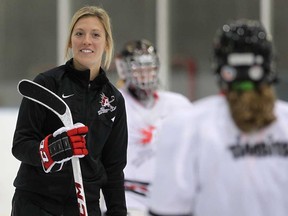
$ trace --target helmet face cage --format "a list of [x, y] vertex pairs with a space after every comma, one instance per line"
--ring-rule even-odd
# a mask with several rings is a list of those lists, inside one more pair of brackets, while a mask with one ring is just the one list
[[216, 34], [214, 42], [214, 70], [218, 76], [220, 82], [220, 86], [231, 86], [234, 82], [249, 81], [256, 85], [263, 82], [270, 83], [274, 82], [276, 77], [271, 67], [272, 61], [272, 45], [263, 26], [262, 26], [260, 22], [253, 20], [245, 20], [244, 19], [236, 21], [224, 25]]
[[127, 43], [124, 49], [119, 57], [116, 62], [117, 70], [120, 77], [125, 80], [126, 85], [129, 90], [133, 90], [135, 95], [136, 93], [139, 99], [144, 99], [150, 95], [153, 95], [154, 91], [158, 88], [159, 84], [159, 60], [156, 51], [149, 41], [143, 40], [134, 41]]

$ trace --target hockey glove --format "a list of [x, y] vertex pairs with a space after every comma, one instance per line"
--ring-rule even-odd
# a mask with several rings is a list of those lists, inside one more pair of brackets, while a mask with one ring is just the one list
[[[47, 136], [41, 141], [39, 149], [42, 164], [43, 168], [46, 173], [50, 172], [55, 165], [54, 171], [58, 171], [62, 169], [63, 163], [69, 160], [73, 157], [77, 157], [81, 158], [88, 154], [88, 151], [86, 147], [86, 143], [85, 136], [88, 131], [88, 127], [81, 123], [77, 123], [70, 127], [63, 127], [55, 131], [54, 133]], [[57, 169], [55, 170], [56, 166], [57, 163]]]

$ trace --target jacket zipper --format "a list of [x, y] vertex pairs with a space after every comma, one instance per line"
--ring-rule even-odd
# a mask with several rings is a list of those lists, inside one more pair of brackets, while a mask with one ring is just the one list
[[89, 83], [86, 91], [85, 100], [85, 110], [84, 108], [85, 112], [85, 125], [87, 125], [88, 121], [89, 117], [88, 119], [90, 108], [89, 104], [89, 100], [90, 92], [91, 84]]

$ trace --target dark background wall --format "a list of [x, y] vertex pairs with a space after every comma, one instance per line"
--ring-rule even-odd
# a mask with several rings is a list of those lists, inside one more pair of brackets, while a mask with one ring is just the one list
[[[170, 43], [171, 85], [170, 90], [179, 92], [189, 97], [192, 101], [218, 91], [210, 68], [211, 45], [215, 30], [230, 19], [245, 18], [259, 19], [259, 0], [168, 0], [170, 4], [170, 15], [169, 19], [170, 29]], [[42, 1], [36, 0], [0, 0], [0, 27], [1, 31], [0, 38], [0, 106], [18, 106], [21, 98], [16, 91], [17, 82], [23, 78], [32, 78], [38, 73], [57, 65], [57, 1], [47, 0]], [[140, 0], [124, 0], [118, 1], [114, 0], [82, 1], [71, 0], [71, 14], [84, 5], [99, 5], [106, 9], [111, 17], [115, 43], [115, 54], [119, 51], [124, 43], [128, 40], [140, 38], [146, 38], [152, 41], [157, 47], [156, 34], [156, 1]], [[273, 37], [277, 54], [277, 69], [282, 80], [277, 87], [279, 97], [286, 100], [288, 96], [286, 95], [288, 78], [287, 72], [288, 64], [287, 58], [288, 50], [286, 39], [288, 35], [287, 22], [288, 18], [288, 0], [273, 0]], [[108, 73], [113, 83], [118, 78], [113, 63]]]

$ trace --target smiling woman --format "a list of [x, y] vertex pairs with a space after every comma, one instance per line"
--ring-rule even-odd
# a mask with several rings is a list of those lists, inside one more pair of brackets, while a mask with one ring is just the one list
[[103, 26], [97, 17], [88, 16], [79, 20], [75, 25], [71, 36], [71, 40], [70, 45], [72, 49], [74, 57], [74, 67], [79, 70], [90, 69], [90, 79], [93, 80], [98, 74], [102, 59], [102, 56], [105, 51], [106, 45], [105, 31]]
[[75, 13], [71, 21], [69, 39], [66, 45], [66, 55], [67, 59], [71, 57], [71, 53], [68, 51], [72, 51], [72, 56], [74, 57], [74, 65], [76, 69], [80, 69], [82, 70], [87, 68], [91, 70], [91, 74], [90, 80], [96, 77], [99, 71], [102, 61], [102, 57], [105, 52], [104, 68], [107, 69], [109, 68], [111, 63], [114, 46], [111, 28], [110, 19], [107, 13], [103, 9], [99, 8], [96, 17], [94, 13], [93, 8], [89, 8], [90, 11], [87, 13], [87, 8], [85, 7]]
[[14, 136], [12, 152], [15, 157], [21, 161], [21, 166], [14, 182], [16, 189], [12, 203], [12, 216], [50, 216], [54, 215], [71, 216], [82, 214], [83, 207], [78, 206], [71, 163], [71, 158], [78, 157], [80, 162], [87, 207], [86, 211], [89, 216], [100, 216], [101, 212], [99, 207], [100, 191], [101, 188], [107, 204], [107, 215], [127, 216], [124, 191], [124, 177], [123, 170], [126, 164], [127, 144], [127, 128], [125, 104], [123, 96], [109, 80], [104, 69], [108, 69], [111, 62], [113, 50], [113, 41], [109, 17], [104, 9], [93, 6], [86, 6], [77, 11], [71, 21], [69, 34], [66, 46], [66, 55], [70, 58], [65, 64], [42, 73], [36, 76], [34, 81], [50, 90], [63, 98], [70, 108], [75, 124], [71, 127], [63, 127], [55, 114], [35, 103], [24, 98], [21, 104]]

